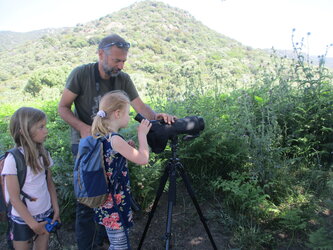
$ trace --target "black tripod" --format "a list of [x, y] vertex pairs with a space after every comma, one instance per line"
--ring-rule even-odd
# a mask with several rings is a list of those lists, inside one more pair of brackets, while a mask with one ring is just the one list
[[172, 214], [173, 206], [176, 200], [176, 177], [177, 171], [182, 178], [184, 182], [188, 192], [196, 209], [202, 223], [207, 233], [213, 247], [216, 250], [217, 248], [211, 234], [209, 229], [206, 223], [198, 203], [196, 199], [188, 178], [182, 165], [176, 155], [177, 145], [178, 139], [176, 135], [170, 139], [171, 141], [172, 157], [169, 161], [160, 180], [159, 187], [157, 191], [155, 199], [152, 208], [151, 212], [149, 213], [148, 220], [141, 238], [138, 248], [140, 250], [144, 241], [147, 232], [160, 198], [163, 192], [167, 179], [169, 178], [168, 202], [167, 215], [167, 220], [165, 238], [166, 242], [165, 247], [166, 250], [169, 250], [170, 246], [171, 232]]

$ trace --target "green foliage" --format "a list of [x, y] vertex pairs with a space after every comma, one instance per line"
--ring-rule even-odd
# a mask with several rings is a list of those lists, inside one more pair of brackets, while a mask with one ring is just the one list
[[333, 189], [333, 173], [331, 170], [329, 180], [327, 181], [328, 197], [323, 203], [323, 211], [319, 212], [316, 218], [318, 222], [315, 228], [309, 235], [309, 243], [306, 245], [312, 249], [333, 249], [333, 213], [332, 215], [333, 207], [333, 201], [331, 196]]
[[263, 190], [258, 184], [257, 180], [248, 176], [244, 176], [244, 174], [231, 173], [231, 180], [225, 180], [220, 178], [214, 181], [211, 185], [216, 190], [222, 190], [227, 198], [226, 198], [225, 202], [230, 208], [236, 212], [247, 213], [250, 215], [259, 216], [255, 214], [260, 212], [261, 209], [266, 207], [268, 195], [264, 194]]
[[241, 248], [254, 250], [261, 249], [266, 249], [266, 247], [272, 247], [273, 237], [269, 233], [262, 231], [262, 229], [258, 226], [250, 224], [251, 225], [243, 226], [239, 226], [235, 231], [232, 240], [235, 244], [236, 245]]
[[[333, 155], [333, 96], [332, 73], [322, 63], [318, 66], [311, 65], [306, 57], [296, 48], [294, 61], [243, 47], [236, 42], [206, 28], [186, 13], [158, 2], [144, 1], [95, 21], [50, 35], [45, 35], [40, 39], [1, 53], [2, 58], [11, 58], [0, 62], [1, 97], [0, 122], [0, 151], [13, 147], [8, 131], [9, 116], [19, 107], [30, 105], [44, 110], [48, 116], [49, 137], [46, 144], [54, 160], [53, 174], [58, 193], [63, 221], [68, 224], [73, 218], [75, 202], [73, 195], [72, 178], [73, 159], [70, 152], [69, 127], [57, 115], [57, 103], [69, 70], [76, 65], [96, 60], [96, 45], [111, 27], [113, 32], [121, 33], [132, 45], [127, 68], [141, 95], [157, 112], [171, 113], [180, 118], [187, 116], [202, 116], [205, 122], [205, 129], [192, 141], [183, 141], [179, 134], [178, 155], [193, 183], [199, 197], [212, 198], [221, 206], [216, 209], [227, 231], [233, 234], [229, 245], [245, 249], [295, 248], [332, 249], [332, 225]], [[151, 154], [149, 166], [130, 165], [132, 190], [134, 195], [144, 208], [149, 207], [154, 198], [156, 187], [170, 153], [169, 144], [162, 154]], [[136, 140], [136, 122], [122, 132], [126, 138]], [[32, 95], [22, 95], [22, 86], [27, 83], [25, 90]], [[16, 100], [15, 104], [7, 105], [8, 100]]]
[[93, 36], [95, 37], [90, 37], [87, 42], [90, 44], [88, 45], [92, 45], [97, 46], [102, 39], [104, 37], [100, 36]]
[[[188, 115], [201, 115], [205, 121], [205, 129], [198, 138], [190, 142], [181, 142], [180, 151], [181, 158], [195, 183], [200, 189], [212, 191], [216, 197], [222, 196], [222, 202], [229, 212], [240, 225], [233, 228], [238, 243], [243, 246], [258, 248], [266, 243], [254, 239], [267, 237], [271, 239], [282, 230], [287, 234], [287, 245], [305, 245], [296, 237], [305, 238], [311, 226], [308, 222], [316, 217], [317, 201], [331, 193], [327, 189], [331, 179], [332, 149], [332, 102], [333, 88], [331, 83], [332, 74], [324, 68], [312, 66], [301, 62], [297, 64], [276, 56], [271, 58], [274, 64], [260, 66], [256, 71], [256, 81], [250, 78], [247, 88], [231, 90], [236, 86], [231, 81], [225, 83], [223, 71], [211, 71], [214, 75], [215, 81], [203, 84], [204, 71], [193, 62], [184, 63], [176, 72], [174, 82], [178, 82], [175, 89], [171, 84], [167, 89], [151, 90], [150, 96], [165, 96], [168, 102], [152, 99], [156, 109], [176, 114], [179, 118]], [[237, 219], [240, 215], [255, 222], [255, 226], [247, 227], [245, 222]], [[238, 230], [243, 232], [245, 227], [250, 234], [237, 234]], [[323, 229], [319, 232], [331, 230], [323, 223]], [[267, 234], [267, 227], [272, 231]]]
[[294, 210], [287, 210], [280, 215], [280, 217], [281, 221], [279, 223], [283, 229], [294, 232], [297, 231], [304, 230], [306, 227], [306, 223], [305, 218], [302, 217], [301, 212], [301, 211], [297, 209], [292, 209]]
[[132, 191], [133, 195], [139, 203], [143, 208], [147, 208], [153, 201], [155, 197], [156, 193], [156, 188], [159, 179], [162, 174], [162, 171], [164, 167], [165, 161], [163, 160], [157, 160], [153, 158], [150, 165], [142, 166], [133, 166], [133, 163], [130, 168], [131, 174]]
[[57, 112], [57, 106], [58, 102], [50, 102], [42, 105], [41, 109], [47, 114], [48, 120], [47, 124], [48, 132], [48, 138], [45, 144], [45, 146], [50, 152], [54, 162], [52, 169], [53, 178], [57, 188], [58, 199], [60, 206], [62, 222], [68, 223], [72, 221], [75, 216], [75, 201], [73, 183], [73, 164], [74, 160], [70, 148], [70, 132], [69, 127], [59, 116]]
[[307, 245], [312, 249], [325, 249], [329, 250], [333, 249], [333, 241], [332, 230], [327, 229], [323, 227], [321, 227], [321, 228], [311, 234], [310, 233], [309, 242], [311, 242]]
[[56, 162], [54, 167], [52, 169], [53, 179], [57, 188], [58, 202], [59, 202], [61, 219], [63, 223], [69, 225], [74, 221], [75, 215], [75, 209], [76, 205], [74, 193], [73, 178], [73, 164], [70, 164], [70, 162], [66, 162], [65, 164], [58, 164], [61, 162]]
[[83, 37], [72, 37], [69, 41], [69, 43], [70, 47], [75, 48], [82, 48], [87, 46], [91, 44], [92, 43], [87, 42], [85, 38]]
[[57, 68], [49, 68], [41, 70], [38, 71], [31, 75], [24, 89], [24, 91], [25, 91], [35, 96], [43, 89], [41, 88], [51, 88], [53, 87], [62, 88], [70, 70], [66, 67], [59, 67]]

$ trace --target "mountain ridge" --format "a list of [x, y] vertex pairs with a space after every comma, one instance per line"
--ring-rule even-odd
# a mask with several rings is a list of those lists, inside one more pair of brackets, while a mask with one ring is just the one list
[[19, 94], [29, 91], [35, 97], [44, 89], [50, 93], [41, 93], [51, 98], [57, 98], [63, 88], [67, 75], [71, 69], [81, 64], [97, 61], [96, 49], [99, 42], [103, 37], [111, 33], [118, 33], [132, 44], [125, 71], [130, 73], [139, 91], [144, 94], [151, 89], [157, 89], [161, 91], [171, 91], [178, 93], [186, 90], [184, 84], [191, 78], [202, 83], [214, 85], [217, 78], [223, 79], [221, 83], [226, 86], [235, 78], [241, 85], [255, 80], [257, 68], [265, 62], [269, 61], [270, 54], [262, 50], [254, 49], [211, 29], [203, 24], [186, 11], [172, 7], [164, 3], [150, 0], [135, 3], [118, 11], [88, 22], [71, 27], [42, 32], [40, 38], [29, 40], [8, 50], [0, 51], [0, 56], [6, 60], [0, 60], [0, 90], [2, 97], [1, 101], [12, 100]]
[[4, 50], [15, 48], [15, 47], [25, 43], [25, 42], [38, 39], [45, 35], [50, 34], [54, 34], [62, 31], [68, 29], [67, 27], [63, 27], [61, 28], [48, 28], [36, 30], [34, 30], [26, 32], [17, 32], [8, 30], [0, 31], [0, 52]]

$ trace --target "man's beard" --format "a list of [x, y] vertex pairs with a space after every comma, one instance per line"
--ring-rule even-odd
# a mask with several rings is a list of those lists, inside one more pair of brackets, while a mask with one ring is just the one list
[[103, 70], [107, 76], [111, 77], [115, 77], [119, 75], [121, 70], [117, 68], [113, 67], [109, 67], [106, 62], [102, 62], [104, 63], [102, 64]]

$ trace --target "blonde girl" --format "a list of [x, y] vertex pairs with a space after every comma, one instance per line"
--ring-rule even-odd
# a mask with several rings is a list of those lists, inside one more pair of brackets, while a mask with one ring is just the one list
[[49, 234], [45, 227], [46, 223], [45, 218], [48, 217], [52, 219], [52, 223], [57, 220], [60, 222], [59, 211], [55, 186], [53, 182], [50, 168], [53, 163], [49, 154], [45, 149], [43, 145], [48, 133], [46, 126], [46, 114], [40, 110], [29, 107], [22, 107], [15, 112], [11, 118], [10, 123], [10, 132], [16, 146], [24, 156], [27, 167], [27, 175], [23, 186], [21, 190], [32, 198], [30, 199], [21, 198], [17, 174], [17, 170], [14, 157], [10, 154], [6, 157], [2, 174], [5, 178], [5, 191], [7, 202], [9, 199], [12, 206], [10, 213], [10, 218], [11, 222], [10, 231], [11, 238], [15, 249], [25, 250], [31, 249], [31, 244], [36, 249], [48, 249]]
[[130, 249], [128, 237], [128, 228], [132, 226], [132, 215], [130, 199], [130, 187], [129, 172], [127, 164], [127, 160], [143, 165], [148, 163], [149, 157], [149, 150], [146, 136], [151, 127], [151, 123], [147, 120], [143, 120], [138, 127], [138, 136], [139, 148], [137, 149], [130, 143], [126, 142], [122, 136], [118, 133], [121, 128], [127, 127], [129, 120], [130, 103], [129, 99], [125, 93], [121, 91], [112, 91], [103, 96], [100, 102], [99, 110], [92, 124], [92, 132], [93, 136], [102, 138], [103, 144], [103, 149], [104, 163], [107, 176], [109, 180], [110, 193], [106, 202], [100, 207], [95, 210], [95, 217], [97, 222], [105, 226], [110, 243], [109, 249]]

